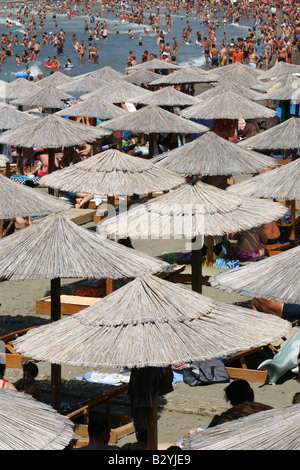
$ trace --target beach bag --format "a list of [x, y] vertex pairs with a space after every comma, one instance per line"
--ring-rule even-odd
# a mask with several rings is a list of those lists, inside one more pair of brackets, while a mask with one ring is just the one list
[[224, 365], [223, 362], [217, 359], [211, 359], [213, 360], [201, 361], [196, 362], [189, 364], [187, 364], [183, 370], [183, 381], [189, 385], [194, 386], [207, 385], [217, 383], [226, 383], [230, 381], [230, 378]]

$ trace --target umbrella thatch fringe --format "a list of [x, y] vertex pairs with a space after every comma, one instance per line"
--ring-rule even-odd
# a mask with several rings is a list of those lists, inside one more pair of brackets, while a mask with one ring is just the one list
[[39, 86], [37, 82], [35, 83], [28, 80], [22, 77], [11, 82], [6, 84], [2, 88], [0, 84], [0, 98], [7, 99], [15, 99], [19, 97], [35, 93], [40, 90]]
[[233, 185], [226, 190], [230, 193], [248, 197], [249, 196], [254, 196], [258, 198], [269, 198], [291, 200], [300, 199], [300, 159], [296, 160], [274, 169]]
[[115, 149], [109, 149], [88, 159], [66, 168], [57, 171], [42, 178], [40, 183], [47, 186], [65, 191], [76, 192], [83, 192], [95, 195], [122, 196], [137, 194], [141, 195], [150, 193], [156, 191], [164, 191], [176, 187], [185, 182], [184, 178], [170, 171], [155, 166], [151, 161], [125, 154]]
[[99, 225], [104, 232], [115, 237], [129, 237], [144, 238], [155, 237], [164, 238], [179, 237], [192, 238], [199, 235], [212, 236], [237, 232], [245, 230], [278, 220], [285, 215], [287, 208], [281, 204], [253, 198], [238, 197], [230, 194], [225, 191], [203, 183], [199, 182], [193, 185], [186, 184], [166, 194], [119, 215], [103, 221]]
[[129, 131], [148, 134], [155, 133], [195, 133], [202, 133], [208, 131], [207, 127], [182, 118], [155, 105], [149, 105], [139, 110], [129, 113], [125, 116], [118, 118], [112, 119], [99, 125], [98, 127], [106, 129], [121, 131]]
[[49, 86], [45, 87], [42, 87], [39, 91], [29, 95], [22, 96], [12, 101], [12, 104], [19, 105], [34, 106], [38, 106], [46, 108], [57, 108], [62, 109], [66, 106], [64, 100], [68, 99], [73, 98], [70, 94], [64, 92], [53, 86]]
[[20, 111], [9, 105], [1, 107], [0, 116], [0, 129], [15, 129], [25, 124], [37, 119], [38, 118], [34, 116]]
[[266, 96], [262, 93], [258, 92], [246, 87], [241, 84], [234, 82], [229, 81], [222, 77], [218, 83], [216, 83], [214, 87], [197, 95], [197, 98], [201, 101], [213, 98], [219, 94], [226, 90], [230, 90], [236, 93], [245, 98], [252, 100], [264, 100]]
[[55, 214], [47, 217], [40, 222], [0, 240], [0, 276], [10, 280], [70, 278], [118, 279], [126, 277], [134, 277], [143, 273], [156, 273], [166, 268], [168, 264], [141, 252], [128, 248], [77, 225], [61, 214]]
[[138, 70], [144, 68], [150, 70], [177, 70], [181, 68], [179, 67], [181, 66], [170, 63], [168, 63], [164, 61], [157, 58], [155, 58], [143, 63], [138, 64], [131, 67], [132, 70]]
[[[101, 366], [118, 367], [126, 365], [130, 367], [164, 366], [197, 360], [204, 360], [230, 354], [274, 341], [290, 330], [292, 325], [280, 318], [240, 307], [224, 304], [210, 299], [190, 290], [155, 277], [146, 275], [138, 278], [86, 309], [68, 318], [34, 329], [12, 343], [17, 351], [27, 356], [60, 364], [69, 364], [93, 367]], [[126, 344], [132, 345], [127, 349]]]
[[142, 88], [138, 86], [127, 82], [122, 78], [115, 80], [111, 83], [108, 83], [103, 86], [99, 87], [99, 89], [95, 91], [81, 95], [80, 98], [83, 100], [87, 99], [93, 96], [105, 97], [105, 101], [116, 104], [126, 102], [131, 98], [136, 97], [141, 95], [152, 94], [152, 92], [148, 90]]
[[264, 411], [210, 428], [194, 434], [183, 440], [183, 448], [185, 451], [192, 450], [295, 450], [300, 450], [300, 443], [298, 430], [298, 426], [300, 414], [300, 404], [294, 404], [288, 406]]
[[193, 141], [183, 146], [162, 154], [152, 160], [156, 165], [170, 170], [180, 174], [203, 175], [226, 175], [247, 174], [255, 173], [264, 169], [274, 166], [273, 159], [253, 151], [241, 152], [239, 146], [218, 136], [217, 134], [209, 131]]
[[236, 72], [238, 73], [239, 69], [241, 69], [249, 75], [256, 77], [260, 76], [262, 72], [260, 69], [251, 68], [247, 65], [239, 62], [235, 62], [231, 64], [227, 64], [226, 66], [219, 67], [211, 70], [210, 73], [217, 77], [219, 76], [221, 77], [229, 72], [233, 73]]
[[123, 80], [129, 83], [135, 84], [136, 85], [141, 84], [148, 83], [155, 80], [160, 78], [162, 76], [159, 74], [146, 69], [140, 69], [135, 71], [134, 71], [123, 77]]
[[297, 117], [293, 117], [271, 128], [253, 136], [241, 141], [238, 145], [245, 148], [254, 149], [267, 150], [288, 149], [290, 150], [298, 148], [300, 145], [300, 119]]
[[35, 119], [27, 124], [24, 124], [16, 129], [3, 133], [0, 138], [2, 144], [18, 147], [33, 148], [57, 148], [77, 145], [88, 142], [93, 142], [110, 133], [98, 127], [90, 126], [63, 118], [54, 114], [43, 117]]
[[228, 292], [237, 292], [242, 295], [250, 298], [259, 297], [270, 300], [271, 299], [287, 303], [300, 303], [300, 296], [298, 287], [300, 280], [300, 247], [296, 247], [280, 254], [255, 263], [219, 274], [210, 278], [209, 281], [212, 286]]
[[187, 118], [202, 119], [238, 119], [242, 118], [247, 119], [266, 118], [275, 116], [276, 112], [268, 108], [267, 107], [251, 101], [230, 90], [226, 90], [210, 99], [188, 108], [180, 112], [180, 115]]
[[38, 83], [38, 86], [43, 88], [47, 88], [48, 86], [52, 87], [56, 87], [64, 83], [70, 82], [74, 80], [74, 78], [67, 75], [59, 71], [55, 71], [54, 73], [41, 79]]
[[86, 100], [62, 110], [56, 113], [58, 116], [81, 117], [97, 118], [103, 120], [110, 119], [124, 115], [128, 113], [124, 109], [113, 104], [105, 101], [97, 96], [92, 96]]
[[17, 183], [2, 175], [0, 175], [0, 219], [10, 219], [19, 216], [19, 217], [36, 216], [44, 216], [52, 213], [61, 212], [70, 208], [71, 207], [69, 203], [51, 195], [43, 193], [39, 190], [24, 186]]
[[1, 389], [0, 400], [0, 450], [63, 450], [71, 441], [73, 434], [73, 422], [68, 418], [58, 413], [50, 406], [40, 402], [34, 399], [29, 395], [8, 389]]
[[186, 67], [188, 68], [183, 68], [175, 71], [168, 75], [164, 75], [160, 78], [159, 78], [149, 83], [152, 85], [174, 85], [185, 84], [208, 83], [213, 82], [218, 80], [218, 78], [209, 72], [205, 71], [202, 69], [195, 67]]
[[139, 96], [130, 99], [127, 101], [134, 103], [138, 103], [148, 105], [150, 104], [160, 106], [170, 106], [168, 107], [177, 106], [188, 106], [199, 103], [198, 102], [197, 98], [186, 94], [179, 91], [170, 86], [168, 86], [156, 91], [155, 91], [150, 94], [142, 95], [139, 92]]
[[296, 74], [300, 75], [300, 66], [297, 64], [292, 64], [285, 62], [280, 61], [268, 70], [261, 73], [258, 78], [261, 80], [270, 79], [274, 78], [279, 77], [288, 73]]
[[57, 86], [58, 89], [63, 91], [66, 93], [86, 93], [98, 90], [102, 86], [106, 85], [106, 81], [98, 79], [94, 77], [90, 74], [80, 77], [71, 81], [72, 82], [67, 82]]

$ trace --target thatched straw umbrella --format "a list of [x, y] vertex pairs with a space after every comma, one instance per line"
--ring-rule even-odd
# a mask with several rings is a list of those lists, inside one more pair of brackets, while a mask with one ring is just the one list
[[23, 217], [34, 216], [44, 216], [53, 213], [60, 212], [66, 210], [70, 207], [69, 203], [58, 198], [19, 184], [0, 174], [0, 219], [11, 219], [17, 216]]
[[238, 145], [244, 148], [251, 148], [259, 150], [286, 149], [291, 150], [300, 147], [300, 119], [296, 117], [292, 117], [286, 121], [279, 124], [254, 136], [248, 138], [238, 143]]
[[86, 75], [78, 78], [71, 81], [72, 82], [67, 82], [57, 86], [58, 89], [63, 91], [66, 93], [87, 93], [95, 91], [106, 84], [106, 82], [95, 77], [90, 74]]
[[149, 135], [149, 158], [153, 156], [153, 140], [154, 134], [161, 133], [176, 133], [180, 134], [195, 133], [201, 134], [209, 129], [204, 126], [184, 119], [170, 112], [165, 110], [158, 106], [153, 105], [149, 105], [139, 110], [131, 113], [123, 117], [113, 119], [105, 123], [100, 124], [98, 127], [119, 131], [130, 131]]
[[152, 92], [144, 89], [136, 85], [127, 82], [122, 79], [118, 79], [103, 86], [100, 86], [98, 90], [80, 96], [81, 99], [84, 100], [92, 96], [99, 96], [106, 101], [110, 103], [118, 104], [123, 103], [127, 101], [131, 98], [134, 98], [142, 94], [151, 94]]
[[269, 300], [271, 299], [285, 303], [300, 303], [300, 297], [298, 288], [300, 279], [300, 248], [299, 246], [286, 251], [258, 262], [215, 275], [209, 279], [210, 285], [219, 289], [230, 292], [237, 292], [249, 298], [257, 297]]
[[124, 76], [123, 79], [124, 81], [137, 85], [147, 84], [161, 77], [161, 75], [146, 69], [140, 69], [136, 71], [134, 71], [134, 72]]
[[5, 106], [1, 106], [0, 110], [0, 129], [5, 130], [11, 130], [16, 129], [21, 126], [25, 124], [29, 123], [37, 119], [37, 117], [31, 115], [18, 110], [12, 106], [7, 105]]
[[268, 91], [265, 95], [265, 99], [270, 100], [275, 100], [280, 102], [281, 112], [281, 121], [285, 121], [286, 119], [290, 118], [290, 109], [291, 103], [296, 103], [296, 111], [295, 116], [299, 117], [300, 90], [300, 82], [299, 78], [296, 78], [290, 73], [284, 81], [284, 84], [278, 83]]
[[91, 96], [91, 97], [70, 107], [57, 112], [56, 115], [61, 116], [76, 117], [80, 117], [95, 118], [103, 120], [111, 119], [116, 117], [123, 116], [128, 113], [124, 109], [106, 101], [101, 98], [97, 96]]
[[98, 79], [102, 80], [106, 82], [111, 82], [120, 78], [124, 77], [124, 75], [119, 72], [112, 67], [110, 66], [106, 66], [101, 68], [94, 71], [90, 72], [91, 75]]
[[27, 95], [32, 94], [40, 90], [39, 85], [24, 78], [21, 77], [9, 83], [7, 83], [4, 88], [0, 88], [0, 97], [8, 99], [16, 99], [23, 96]]
[[182, 87], [188, 84], [192, 86], [193, 88], [192, 94], [194, 94], [194, 85], [200, 83], [209, 83], [214, 82], [219, 79], [209, 72], [203, 70], [196, 67], [188, 67], [186, 68], [182, 68], [173, 72], [170, 74], [161, 76], [161, 77], [150, 83], [150, 85], [156, 86], [177, 85], [182, 85]]
[[142, 95], [137, 96], [128, 100], [130, 102], [147, 105], [153, 105], [165, 107], [173, 107], [177, 106], [180, 107], [189, 106], [193, 105], [198, 104], [198, 100], [194, 97], [190, 95], [181, 92], [175, 89], [171, 86], [168, 86], [156, 91], [155, 91], [150, 94]]
[[69, 120], [51, 113], [50, 115], [37, 119], [14, 130], [5, 132], [0, 138], [0, 143], [16, 147], [33, 148], [41, 148], [48, 149], [49, 153], [49, 172], [54, 171], [54, 151], [56, 148], [73, 146], [88, 142], [93, 142], [110, 133], [98, 128], [97, 128]]
[[248, 119], [268, 118], [276, 115], [275, 111], [252, 101], [228, 89], [210, 99], [188, 108], [180, 112], [181, 116], [188, 118], [201, 119], [222, 119], [237, 120], [241, 118]]
[[231, 66], [224, 69], [221, 75], [214, 75], [223, 81], [227, 80], [227, 81], [242, 85], [245, 87], [255, 88], [260, 85], [260, 81], [253, 73], [249, 72], [249, 66], [239, 67], [240, 66], [232, 68]]
[[[152, 238], [165, 238], [178, 237], [185, 238], [195, 241], [192, 247], [192, 288], [198, 292], [202, 291], [202, 245], [204, 236], [220, 236], [245, 230], [279, 219], [286, 213], [286, 208], [280, 204], [253, 198], [247, 198], [234, 196], [225, 191], [210, 185], [199, 182], [192, 182], [184, 185], [175, 190], [119, 215], [100, 222], [100, 229], [107, 234], [115, 237]], [[199, 239], [202, 243], [200, 248]]]
[[[123, 246], [107, 239], [103, 239], [97, 234], [77, 225], [61, 214], [52, 214], [40, 222], [0, 240], [0, 276], [7, 280], [20, 280], [51, 279], [51, 319], [53, 323], [60, 319], [60, 278], [74, 278], [115, 279], [135, 277], [149, 272], [155, 273], [165, 268], [168, 264], [147, 255]], [[60, 369], [53, 364], [52, 371], [52, 405], [57, 411], [60, 407], [60, 384], [61, 376]]]
[[240, 84], [226, 80], [222, 77], [219, 82], [215, 83], [214, 87], [199, 94], [197, 98], [201, 101], [213, 98], [226, 90], [230, 90], [239, 95], [250, 100], [261, 100], [265, 99], [265, 95]]
[[298, 427], [300, 412], [300, 404], [293, 404], [288, 406], [264, 411], [222, 424], [202, 431], [194, 434], [183, 440], [183, 447], [184, 451], [199, 450], [233, 450], [238, 451], [245, 450], [250, 451], [265, 450], [269, 451], [300, 450], [300, 445]]
[[155, 58], [148, 61], [132, 66], [131, 69], [138, 70], [144, 68], [150, 70], [177, 70], [181, 68], [179, 65], [171, 64], [173, 63], [168, 63], [164, 61], [157, 58]]
[[225, 74], [230, 71], [232, 73], [236, 71], [238, 72], [240, 69], [247, 73], [249, 75], [256, 77], [260, 76], [262, 72], [260, 69], [252, 68], [245, 64], [239, 62], [235, 62], [231, 64], [230, 64], [210, 70], [211, 75], [221, 76]]
[[26, 106], [38, 106], [43, 108], [52, 109], [63, 109], [66, 105], [64, 101], [73, 98], [71, 95], [60, 90], [54, 86], [48, 86], [46, 87], [42, 87], [39, 91], [34, 93], [30, 95], [22, 96], [12, 101], [11, 104]]
[[[16, 350], [22, 354], [41, 360], [53, 361], [59, 364], [79, 365], [93, 367], [118, 367], [126, 365], [134, 369], [131, 374], [132, 387], [140, 387], [135, 393], [145, 388], [145, 384], [133, 381], [136, 370], [143, 372], [153, 368], [164, 367], [174, 364], [217, 358], [260, 345], [267, 344], [291, 330], [291, 324], [279, 318], [251, 310], [218, 302], [167, 281], [148, 275], [136, 279], [85, 310], [60, 321], [34, 329], [12, 343]], [[145, 426], [148, 431], [148, 450], [156, 449], [157, 435], [156, 395], [151, 403], [141, 403], [151, 410], [146, 421]], [[146, 395], [154, 392], [147, 390]]]
[[63, 450], [71, 441], [73, 434], [73, 423], [69, 418], [58, 413], [52, 407], [36, 400], [27, 394], [8, 389], [1, 389], [0, 400], [0, 449], [3, 451], [46, 450]]
[[156, 165], [170, 170], [180, 174], [211, 176], [216, 175], [227, 175], [250, 174], [255, 173], [267, 168], [274, 166], [274, 160], [262, 154], [249, 150], [245, 152], [240, 152], [241, 148], [235, 144], [220, 137], [213, 132], [209, 131], [198, 138], [191, 142], [185, 145], [160, 155], [153, 160]]
[[296, 64], [292, 64], [285, 62], [280, 61], [268, 70], [261, 73], [258, 78], [261, 80], [271, 79], [279, 77], [288, 73], [300, 75], [300, 66]]
[[261, 82], [258, 89], [260, 91], [269, 91], [274, 90], [278, 87], [280, 87], [285, 86], [288, 81], [292, 81], [291, 82], [296, 84], [300, 81], [298, 76], [294, 75], [291, 73], [287, 73], [285, 74], [280, 76], [274, 79], [266, 79], [266, 81], [261, 81]]
[[75, 79], [59, 71], [55, 71], [54, 73], [49, 75], [49, 76], [42, 78], [39, 82], [38, 80], [38, 85], [41, 87], [49, 87], [47, 86], [55, 87], [64, 83], [73, 81]]
[[227, 190], [231, 193], [248, 197], [253, 196], [260, 198], [270, 198], [291, 201], [291, 227], [290, 240], [294, 240], [296, 235], [295, 230], [296, 230], [295, 211], [295, 201], [300, 199], [300, 158], [267, 172], [263, 173], [252, 178], [236, 184]]
[[55, 172], [42, 178], [41, 184], [65, 191], [105, 195], [109, 197], [140, 195], [151, 193], [155, 191], [167, 191], [184, 183], [185, 179], [168, 170], [159, 168], [147, 160], [129, 155], [123, 153], [115, 149], [110, 149], [71, 166]]

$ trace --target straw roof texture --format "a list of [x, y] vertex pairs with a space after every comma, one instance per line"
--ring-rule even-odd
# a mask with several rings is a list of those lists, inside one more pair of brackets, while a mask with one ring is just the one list
[[264, 95], [265, 99], [276, 100], [290, 100], [296, 104], [300, 102], [300, 82], [299, 78], [294, 78], [294, 75], [289, 75], [285, 82], [284, 86], [280, 86], [280, 82], [273, 87]]
[[156, 237], [160, 238], [183, 237], [191, 239], [199, 235], [212, 236], [238, 232], [280, 219], [286, 212], [286, 208], [281, 204], [254, 198], [246, 198], [229, 194], [228, 192], [204, 183], [198, 182], [194, 184], [186, 184], [166, 194], [119, 215], [106, 220], [100, 223], [100, 228], [106, 233], [113, 236], [143, 238]]
[[150, 70], [177, 70], [181, 68], [179, 65], [171, 64], [173, 63], [168, 63], [164, 61], [157, 58], [155, 58], [145, 62], [143, 62], [139, 64], [132, 66], [131, 69], [133, 69], [137, 70], [143, 68]]
[[99, 125], [98, 127], [112, 130], [127, 131], [150, 134], [155, 133], [202, 133], [208, 131], [207, 127], [190, 121], [185, 119], [159, 107], [154, 105], [149, 105], [139, 110], [131, 113], [123, 117], [112, 119]]
[[30, 95], [21, 96], [18, 98], [12, 101], [12, 104], [19, 105], [34, 106], [38, 106], [46, 108], [57, 108], [61, 109], [66, 106], [64, 101], [73, 97], [71, 95], [60, 90], [54, 86], [47, 85], [47, 87], [43, 87], [37, 92]]
[[300, 145], [300, 118], [293, 117], [271, 128], [253, 136], [246, 139], [238, 143], [238, 145], [244, 148], [265, 150], [278, 149], [297, 149]]
[[199, 101], [194, 97], [177, 90], [170, 86], [168, 86], [156, 91], [155, 91], [150, 94], [148, 93], [145, 95], [139, 95], [138, 97], [132, 98], [128, 100], [130, 102], [148, 105], [165, 106], [171, 107], [174, 106], [190, 106], [198, 103]]
[[294, 75], [291, 73], [287, 73], [285, 74], [280, 76], [271, 80], [272, 79], [267, 79], [267, 81], [262, 81], [257, 89], [260, 91], [270, 91], [274, 89], [274, 90], [278, 87], [285, 86], [289, 80], [290, 81], [296, 84], [300, 81], [298, 76]]
[[222, 77], [219, 82], [215, 83], [214, 87], [199, 94], [197, 97], [200, 101], [206, 100], [212, 98], [226, 90], [230, 90], [239, 95], [250, 100], [261, 100], [265, 99], [263, 94], [251, 89], [246, 87], [239, 83], [231, 82], [226, 80]]
[[268, 343], [278, 338], [291, 329], [291, 324], [277, 317], [252, 310], [217, 302], [176, 284], [148, 275], [137, 278], [93, 305], [67, 318], [42, 327], [35, 328], [12, 343], [17, 351], [27, 356], [60, 364], [78, 365], [92, 367], [118, 367], [126, 365], [130, 367], [157, 367], [219, 357]]
[[161, 75], [146, 69], [140, 69], [136, 71], [134, 71], [134, 72], [124, 76], [123, 79], [125, 81], [134, 84], [139, 84], [148, 83], [161, 77]]
[[229, 292], [237, 292], [242, 295], [250, 298], [257, 297], [274, 300], [286, 303], [300, 303], [299, 283], [300, 279], [300, 247], [298, 246], [255, 263], [251, 264], [218, 274], [209, 279], [211, 286]]
[[194, 450], [266, 450], [273, 450], [277, 451], [290, 450], [300, 450], [300, 442], [298, 428], [300, 413], [300, 404], [294, 404], [288, 406], [259, 412], [254, 414], [201, 431], [190, 436], [183, 441], [183, 448], [185, 451]]
[[125, 102], [132, 98], [136, 97], [143, 94], [151, 94], [152, 92], [146, 90], [136, 85], [129, 83], [125, 81], [121, 78], [107, 84], [103, 86], [99, 87], [99, 89], [94, 92], [82, 95], [79, 97], [84, 100], [92, 96], [99, 96], [106, 101], [112, 103], [120, 103]]
[[0, 174], [0, 219], [10, 219], [19, 216], [23, 217], [30, 216], [42, 216], [66, 210], [71, 206], [67, 202], [40, 191], [15, 182]]
[[78, 116], [83, 117], [96, 118], [104, 120], [113, 118], [125, 115], [128, 113], [124, 109], [113, 104], [109, 103], [97, 96], [91, 96], [91, 97], [70, 107], [57, 112], [56, 115], [61, 116], [77, 117]]
[[0, 400], [0, 450], [4, 451], [31, 450], [62, 450], [68, 445], [72, 438], [73, 434], [73, 422], [67, 417], [60, 414], [50, 406], [36, 400], [27, 394], [8, 389], [1, 389]]
[[123, 246], [113, 241], [101, 237], [88, 229], [78, 226], [62, 214], [52, 214], [45, 218], [37, 224], [32, 225], [25, 229], [0, 240], [0, 270], [1, 276], [8, 280], [71, 278], [117, 279], [127, 277], [133, 277], [150, 272], [155, 273], [167, 267], [167, 263], [163, 262], [148, 255]]
[[95, 77], [90, 74], [78, 78], [71, 81], [72, 82], [67, 82], [57, 86], [58, 89], [63, 91], [66, 93], [87, 93], [95, 91], [106, 84], [106, 82]]
[[8, 83], [3, 87], [0, 88], [0, 97], [8, 99], [16, 99], [25, 95], [32, 94], [40, 90], [39, 85], [24, 78], [21, 77], [9, 83]]
[[186, 68], [182, 68], [173, 72], [170, 74], [161, 76], [161, 78], [158, 78], [154, 81], [149, 84], [153, 85], [172, 85], [185, 84], [208, 83], [213, 82], [218, 80], [218, 78], [209, 72], [205, 71], [202, 69], [195, 67], [188, 67]]
[[261, 76], [262, 72], [260, 69], [252, 68], [247, 65], [243, 64], [239, 62], [235, 62], [231, 64], [227, 64], [226, 66], [219, 67], [211, 70], [210, 73], [214, 75], [221, 76], [225, 74], [230, 71], [231, 73], [240, 69], [255, 77]]
[[266, 107], [252, 101], [230, 90], [226, 90], [210, 99], [188, 108], [180, 112], [181, 116], [188, 118], [203, 119], [238, 119], [242, 118], [247, 119], [266, 118], [275, 116], [276, 112]]
[[268, 70], [263, 72], [259, 75], [259, 79], [262, 80], [276, 78], [283, 75], [288, 74], [286, 73], [300, 74], [300, 66], [298, 65], [280, 61]]
[[274, 166], [274, 160], [259, 153], [248, 150], [241, 152], [241, 148], [235, 144], [220, 137], [213, 132], [209, 131], [193, 141], [171, 151], [163, 153], [154, 159], [154, 163], [158, 166], [165, 168], [180, 174], [204, 175], [225, 175], [246, 174], [255, 173], [264, 169]]
[[260, 85], [260, 80], [255, 76], [248, 70], [249, 66], [241, 67], [236, 67], [232, 68], [231, 65], [229, 68], [224, 70], [220, 77], [221, 81], [227, 80], [227, 81], [242, 85], [245, 87], [249, 87], [254, 88]]
[[74, 165], [57, 171], [42, 178], [41, 184], [65, 191], [78, 192], [93, 194], [112, 196], [118, 196], [138, 194], [147, 194], [154, 191], [165, 191], [185, 183], [185, 179], [167, 170], [155, 166], [151, 161], [125, 154], [115, 149], [109, 149]]
[[123, 77], [123, 74], [122, 74], [110, 66], [106, 66], [99, 69], [95, 70], [91, 72], [91, 75], [98, 79], [100, 79], [107, 82], [111, 82], [115, 80]]
[[226, 190], [230, 193], [248, 197], [253, 196], [260, 198], [269, 198], [291, 200], [300, 199], [300, 158], [296, 159], [296, 160], [246, 180], [233, 185]]
[[43, 87], [49, 87], [47, 86], [55, 87], [64, 83], [73, 81], [75, 79], [68, 75], [59, 71], [55, 71], [54, 73], [47, 76], [38, 81], [38, 86]]
[[1, 106], [0, 111], [0, 129], [15, 129], [27, 123], [29, 123], [37, 119], [35, 116], [25, 113], [14, 108], [13, 106], [8, 105], [6, 106]]
[[4, 133], [0, 136], [0, 143], [18, 147], [31, 148], [57, 148], [77, 145], [88, 142], [93, 142], [105, 135], [109, 135], [109, 132], [105, 132], [101, 129], [83, 124], [63, 118], [54, 114], [52, 114], [41, 118], [38, 118], [27, 124], [25, 124], [14, 130], [8, 131]]

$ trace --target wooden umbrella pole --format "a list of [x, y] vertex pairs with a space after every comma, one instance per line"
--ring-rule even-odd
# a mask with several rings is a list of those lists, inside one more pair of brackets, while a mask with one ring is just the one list
[[157, 420], [157, 407], [148, 407], [147, 412], [148, 423], [147, 436], [147, 449], [150, 450], [157, 450], [158, 444]]
[[212, 236], [208, 236], [207, 239], [207, 251], [206, 266], [211, 267], [213, 266], [213, 247], [214, 245], [213, 238]]
[[294, 240], [296, 237], [296, 219], [295, 215], [296, 207], [295, 200], [291, 200], [290, 203], [290, 210], [291, 228], [291, 232], [289, 238], [290, 240]]
[[[55, 171], [56, 167], [55, 166], [55, 149], [51, 149], [53, 148], [49, 149], [48, 148], [49, 160], [49, 174]], [[54, 189], [49, 187], [48, 189], [48, 193], [52, 195], [54, 194]]]
[[150, 134], [149, 135], [149, 144], [148, 155], [148, 159], [149, 159], [153, 157], [154, 149], [154, 134], [152, 133]]
[[[51, 364], [51, 404], [54, 409], [59, 413], [61, 409], [61, 366], [57, 364]], [[60, 278], [56, 278], [51, 280], [51, 321], [58, 321], [61, 317], [60, 289]]]
[[[106, 295], [107, 295], [111, 294], [114, 290], [114, 280], [112, 279], [107, 278], [106, 281]], [[115, 197], [111, 196], [108, 196], [107, 199], [107, 204], [113, 206], [114, 208], [115, 204]]]
[[[201, 294], [202, 294], [202, 248], [200, 249], [192, 249], [191, 256], [192, 278], [192, 290]], [[196, 239], [193, 239], [192, 242], [193, 244], [196, 243]]]

